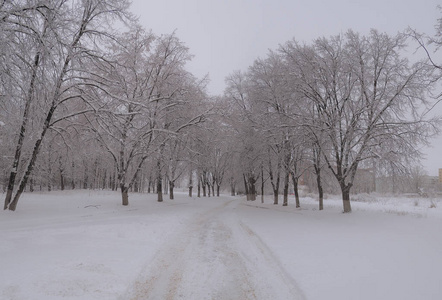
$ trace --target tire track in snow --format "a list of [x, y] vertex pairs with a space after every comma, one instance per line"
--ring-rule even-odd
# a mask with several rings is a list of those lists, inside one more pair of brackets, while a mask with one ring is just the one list
[[139, 276], [123, 299], [270, 299], [301, 299], [305, 298], [293, 279], [288, 275], [269, 249], [251, 229], [241, 222], [235, 212], [238, 202], [231, 200], [208, 210], [198, 216], [196, 220], [185, 226], [157, 252], [153, 260]]

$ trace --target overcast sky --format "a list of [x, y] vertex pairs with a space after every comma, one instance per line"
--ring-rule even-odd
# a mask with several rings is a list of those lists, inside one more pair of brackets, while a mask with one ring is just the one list
[[[433, 34], [436, 21], [442, 15], [436, 7], [442, 2], [435, 0], [275, 0], [163, 0], [159, 1], [145, 0], [132, 0], [132, 10], [139, 18], [140, 22], [145, 28], [150, 29], [156, 34], [172, 33], [175, 29], [177, 35], [189, 48], [194, 57], [188, 68], [194, 75], [200, 78], [208, 74], [211, 81], [208, 87], [208, 92], [214, 95], [224, 93], [224, 78], [235, 70], [245, 70], [259, 57], [265, 57], [269, 49], [273, 49], [293, 38], [301, 42], [309, 42], [319, 37], [326, 37], [346, 32], [349, 28], [365, 35], [372, 28], [391, 34], [404, 30], [409, 26], [422, 32]], [[437, 175], [437, 169], [442, 166], [442, 138], [434, 142], [434, 147], [427, 151], [428, 158], [424, 165], [431, 175]]]

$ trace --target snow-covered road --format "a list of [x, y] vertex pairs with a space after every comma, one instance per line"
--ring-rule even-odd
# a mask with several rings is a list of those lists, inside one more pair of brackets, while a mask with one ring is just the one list
[[293, 278], [285, 271], [269, 249], [255, 233], [241, 221], [235, 211], [240, 202], [229, 199], [211, 203], [215, 205], [198, 214], [195, 219], [182, 226], [178, 232], [156, 253], [151, 265], [142, 271], [127, 293], [130, 299], [304, 299], [303, 295]]

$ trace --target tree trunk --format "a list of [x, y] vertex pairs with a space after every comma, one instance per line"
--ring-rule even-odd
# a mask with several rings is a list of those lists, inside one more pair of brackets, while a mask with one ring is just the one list
[[108, 188], [108, 176], [107, 171], [105, 168], [103, 172], [104, 173], [102, 177], [102, 184], [101, 189], [105, 190], [106, 189]]
[[292, 175], [292, 179], [294, 188], [294, 192], [296, 204], [296, 208], [300, 208], [300, 201], [299, 196], [298, 183], [299, 177], [294, 177], [296, 176]]
[[48, 113], [47, 118], [46, 116], [45, 122], [42, 133], [40, 135], [39, 139], [35, 142], [32, 154], [31, 153], [31, 158], [27, 166], [25, 173], [20, 182], [19, 187], [15, 195], [13, 200], [9, 206], [9, 210], [15, 211], [18, 202], [27, 184], [27, 182], [31, 174], [38, 156], [40, 150], [41, 144], [46, 134], [47, 130], [50, 126], [50, 122], [52, 118], [54, 112], [56, 108], [55, 106], [52, 106]]
[[34, 58], [34, 61], [32, 74], [29, 88], [27, 92], [24, 111], [23, 112], [22, 123], [20, 128], [19, 137], [17, 142], [15, 154], [12, 168], [9, 179], [8, 184], [7, 192], [4, 205], [4, 209], [7, 209], [11, 201], [16, 177], [22, 151], [25, 135], [30, 109], [30, 105], [32, 101], [35, 87], [35, 81], [37, 77], [37, 72], [40, 60], [40, 52], [37, 53]]
[[217, 184], [217, 197], [220, 197], [220, 185]]
[[34, 192], [34, 182], [35, 180], [33, 176], [31, 176], [30, 181], [30, 192]]
[[75, 164], [73, 160], [71, 166], [72, 167], [71, 178], [72, 176], [71, 181], [71, 187], [73, 191], [75, 188]]
[[278, 205], [279, 201], [279, 193], [278, 189], [274, 190], [276, 189], [273, 189], [273, 194], [274, 200], [273, 204], [276, 205]]
[[[278, 163], [278, 170], [276, 178], [276, 181], [271, 170], [269, 172], [270, 180], [272, 187], [274, 199], [273, 205], [278, 205], [279, 201], [279, 195], [280, 177], [280, 166]], [[271, 164], [270, 167], [271, 168]]]
[[126, 185], [122, 185], [120, 186], [122, 197], [122, 204], [123, 206], [127, 206], [129, 205], [128, 198], [128, 187], [124, 186]]
[[47, 189], [49, 192], [52, 191], [52, 165], [51, 160], [52, 146], [53, 145], [49, 144], [48, 155], [48, 162], [47, 160], [48, 165], [47, 172], [48, 172], [47, 177]]
[[246, 197], [247, 201], [251, 200], [250, 197], [250, 195], [248, 185], [245, 174], [243, 174], [243, 176], [245, 188]]
[[192, 170], [193, 169], [189, 168], [190, 172], [189, 170], [189, 182], [188, 186], [189, 192], [189, 197], [192, 197], [193, 183], [193, 177]]
[[139, 184], [138, 175], [136, 175], [134, 179], [133, 190], [134, 192], [138, 193], [139, 191]]
[[350, 197], [350, 190], [351, 186], [347, 185], [342, 185], [341, 187], [343, 203], [343, 212], [345, 213], [349, 213], [353, 210], [351, 210]]
[[255, 187], [256, 180], [254, 176], [250, 174], [248, 182], [249, 184], [249, 192], [250, 196], [249, 196], [251, 201], [255, 201], [256, 199], [256, 185]]
[[159, 178], [157, 180], [157, 201], [159, 202], [163, 202], [163, 198], [162, 185], [162, 180], [163, 179]]
[[317, 186], [318, 187], [319, 205], [319, 210], [323, 210], [323, 191], [321, 179], [320, 169], [315, 166]]
[[159, 202], [163, 202], [163, 189], [162, 182], [161, 165], [161, 161], [159, 158], [157, 161], [157, 176], [156, 180], [157, 186], [157, 201]]
[[84, 174], [83, 189], [87, 189], [88, 187], [88, 170], [87, 163], [85, 163]]
[[261, 168], [261, 203], [264, 203], [264, 169], [262, 165]]
[[60, 173], [60, 187], [62, 191], [65, 189], [64, 180], [64, 176], [62, 170]]
[[150, 193], [151, 193], [151, 191], [153, 188], [152, 175], [149, 175], [148, 184], [148, 188], [147, 192]]
[[201, 180], [199, 174], [198, 176], [197, 191], [197, 197], [200, 198], [201, 196]]
[[289, 173], [290, 172], [286, 171], [285, 179], [284, 181], [283, 198], [283, 206], [287, 206], [288, 204], [288, 198], [289, 180]]
[[174, 200], [174, 181], [169, 181], [169, 198], [170, 200]]

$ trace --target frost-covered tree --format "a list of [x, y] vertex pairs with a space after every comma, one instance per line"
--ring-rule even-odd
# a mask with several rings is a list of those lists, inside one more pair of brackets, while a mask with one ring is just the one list
[[363, 36], [351, 31], [339, 36], [318, 39], [310, 46], [301, 46], [293, 41], [286, 43], [282, 49], [295, 72], [291, 73], [299, 84], [295, 87], [315, 106], [317, 113], [315, 120], [316, 132], [323, 132], [326, 143], [321, 144], [323, 157], [341, 187], [344, 212], [351, 212], [350, 193], [360, 162], [379, 156], [383, 151], [396, 151], [406, 155], [416, 152], [416, 145], [425, 141], [435, 129], [435, 120], [427, 119], [420, 108], [428, 104], [427, 96], [431, 82], [429, 75], [431, 71], [425, 63], [419, 62], [412, 64], [400, 53], [405, 45], [405, 37], [401, 34], [391, 36], [372, 30], [369, 35]]
[[[11, 172], [10, 186], [5, 201], [5, 208], [15, 210], [18, 201], [26, 186], [37, 159], [44, 139], [48, 131], [56, 124], [73, 116], [95, 110], [90, 91], [94, 88], [100, 88], [100, 82], [95, 80], [90, 72], [90, 66], [100, 59], [100, 39], [109, 36], [111, 27], [108, 21], [126, 14], [129, 2], [118, 0], [105, 1], [101, 0], [70, 1], [62, 0], [48, 0], [42, 1], [28, 2], [42, 4], [36, 11], [34, 15], [22, 21], [20, 15], [16, 21], [11, 21], [11, 30], [18, 41], [25, 35], [30, 40], [26, 47], [32, 51], [17, 51], [18, 55], [30, 55], [24, 61], [30, 71], [27, 79], [23, 81], [26, 87], [23, 91], [24, 107], [23, 120], [17, 144], [15, 157]], [[19, 181], [18, 188], [11, 202], [15, 174], [20, 166], [20, 158], [17, 152], [22, 152], [22, 137], [27, 119], [26, 106], [33, 98], [39, 98], [38, 113], [33, 115], [34, 124], [40, 128], [31, 144], [31, 152], [23, 167], [24, 174]], [[88, 107], [84, 110], [81, 103], [87, 103]], [[23, 33], [23, 28], [31, 33]], [[26, 25], [29, 20], [31, 26]]]
[[261, 171], [263, 148], [262, 140], [259, 130], [253, 120], [256, 103], [251, 99], [251, 83], [248, 74], [243, 72], [233, 72], [226, 80], [227, 87], [225, 93], [226, 100], [229, 104], [231, 108], [226, 115], [228, 124], [236, 131], [233, 141], [237, 153], [238, 163], [241, 167], [240, 179], [244, 184], [245, 192], [247, 196], [247, 200], [255, 201], [257, 192], [256, 187]]
[[[114, 160], [118, 176], [118, 185], [121, 191], [123, 205], [128, 205], [128, 191], [139, 181], [145, 160], [155, 160], [157, 190], [158, 200], [162, 202], [162, 182], [168, 168], [172, 185], [177, 178], [178, 151], [182, 145], [179, 135], [187, 128], [196, 124], [205, 118], [200, 108], [205, 95], [195, 78], [185, 70], [185, 65], [191, 58], [187, 48], [174, 34], [157, 36], [135, 25], [130, 31], [123, 34], [109, 46], [110, 55], [107, 59], [111, 64], [102, 64], [102, 77], [106, 78], [109, 88], [97, 95], [101, 100], [101, 106], [94, 118], [89, 118], [91, 130], [95, 132], [97, 139]], [[175, 162], [174, 166], [167, 163]]]

